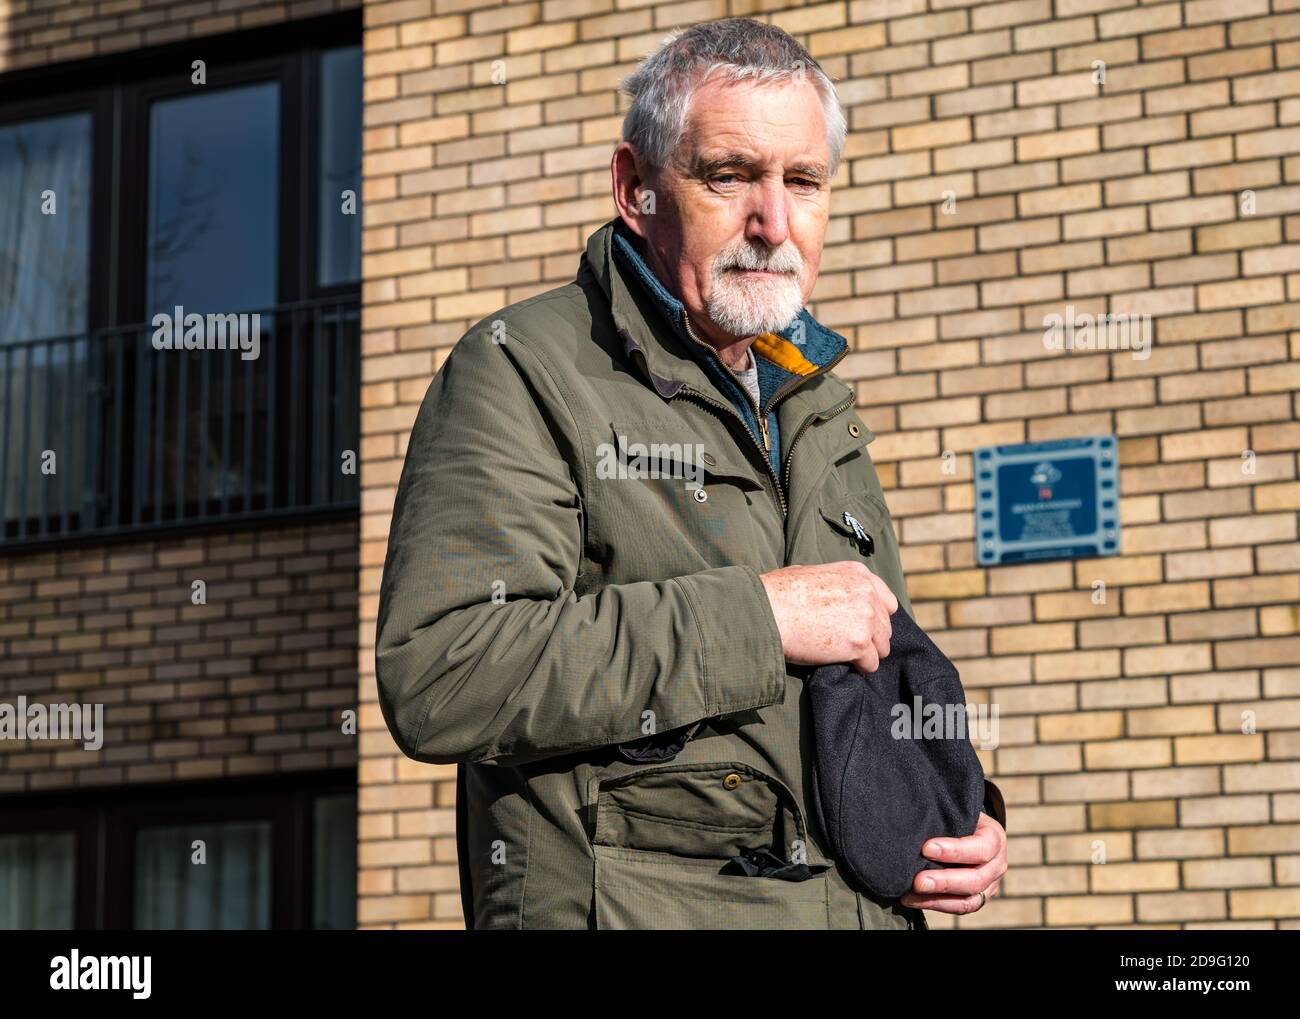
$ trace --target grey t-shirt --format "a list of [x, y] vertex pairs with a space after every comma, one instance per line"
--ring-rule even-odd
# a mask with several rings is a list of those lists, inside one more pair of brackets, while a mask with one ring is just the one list
[[751, 350], [747, 349], [748, 365], [747, 369], [735, 371], [738, 377], [752, 396], [756, 406], [761, 406], [760, 393], [757, 371], [757, 365]]

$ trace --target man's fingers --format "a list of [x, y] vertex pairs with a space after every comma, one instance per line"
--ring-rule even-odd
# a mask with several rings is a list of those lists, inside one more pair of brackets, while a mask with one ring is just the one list
[[954, 914], [966, 914], [974, 912], [981, 908], [984, 902], [978, 894], [967, 896], [919, 895], [913, 892], [907, 892], [899, 900], [901, 904], [910, 907]]
[[864, 652], [863, 656], [854, 662], [853, 666], [858, 673], [870, 674], [875, 672], [879, 668], [880, 662], [880, 657], [873, 644]]
[[964, 838], [942, 837], [929, 839], [922, 845], [922, 853], [926, 858], [948, 863], [976, 866], [980, 866], [995, 858], [1000, 850], [996, 822], [986, 825], [983, 819], [988, 816], [981, 813], [981, 819], [975, 833]]
[[897, 599], [892, 590], [886, 582], [874, 573], [872, 573], [871, 578], [885, 605], [890, 615], [897, 611], [899, 604]]
[[1001, 876], [997, 860], [992, 860], [982, 866], [950, 868], [920, 871], [914, 878], [912, 890], [922, 895], [931, 894], [941, 896], [970, 896], [986, 890]]

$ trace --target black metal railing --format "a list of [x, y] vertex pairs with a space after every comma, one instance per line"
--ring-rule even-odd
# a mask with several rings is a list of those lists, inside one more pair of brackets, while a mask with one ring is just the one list
[[[214, 319], [191, 331], [188, 350], [181, 322], [171, 334], [148, 325], [99, 331], [91, 334], [0, 345], [0, 545], [354, 509], [359, 506], [360, 310], [357, 298], [285, 304], [244, 318], [244, 348], [230, 319]], [[157, 349], [155, 341], [176, 340], [179, 349]]]

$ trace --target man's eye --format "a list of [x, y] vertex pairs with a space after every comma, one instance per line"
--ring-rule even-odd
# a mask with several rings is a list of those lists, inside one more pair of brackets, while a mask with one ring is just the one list
[[714, 183], [723, 184], [734, 182], [739, 180], [738, 175], [733, 173], [717, 174], [713, 179]]

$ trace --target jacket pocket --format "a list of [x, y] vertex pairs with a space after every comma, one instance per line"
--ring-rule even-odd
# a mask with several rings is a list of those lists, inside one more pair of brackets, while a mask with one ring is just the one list
[[904, 608], [911, 612], [906, 595], [900, 554], [889, 511], [883, 500], [868, 490], [823, 496], [819, 506], [823, 529], [820, 538], [819, 552], [824, 563], [846, 560], [861, 561], [889, 585]]
[[613, 557], [604, 565], [622, 576], [649, 579], [688, 575], [714, 566], [761, 562], [762, 536], [754, 523], [755, 507], [770, 499], [757, 475], [763, 470], [745, 462], [744, 453], [692, 428], [687, 420], [612, 420], [608, 440], [598, 444], [592, 505], [596, 532], [621, 536], [607, 554]]
[[812, 878], [800, 882], [722, 872], [745, 849], [768, 849], [787, 860], [809, 851], [804, 819], [785, 785], [747, 764], [725, 762], [642, 769], [615, 779], [596, 780], [593, 844], [595, 917], [599, 929], [825, 928], [828, 923], [828, 878], [825, 868], [816, 868]]
[[868, 560], [889, 552], [894, 543], [889, 513], [885, 503], [869, 492], [863, 492], [825, 496], [819, 506], [820, 515], [829, 527], [823, 546], [830, 559], [858, 558]]

